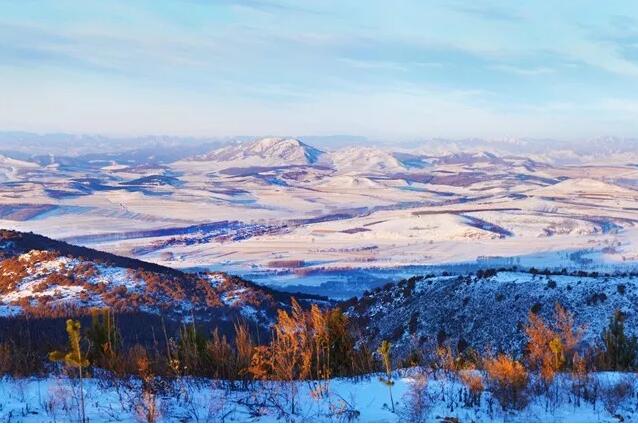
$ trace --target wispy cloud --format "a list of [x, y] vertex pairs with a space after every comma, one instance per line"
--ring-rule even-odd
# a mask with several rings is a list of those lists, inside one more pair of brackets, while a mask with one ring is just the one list
[[555, 73], [555, 69], [543, 66], [533, 67], [525, 67], [510, 65], [501, 64], [499, 65], [491, 65], [491, 68], [496, 70], [514, 74], [524, 76], [534, 76], [545, 75]]
[[347, 58], [338, 59], [346, 64], [355, 68], [368, 70], [373, 69], [387, 70], [394, 71], [405, 71], [408, 69], [406, 67], [399, 63], [388, 61], [362, 60]]
[[[633, 2], [620, 1], [605, 5], [589, 0], [579, 3], [546, 1], [510, 2], [489, 1], [461, 2], [403, 0], [397, 3], [375, 0], [362, 2], [269, 0], [152, 0], [78, 3], [66, 0], [43, 0], [39, 2], [5, 2], [0, 20], [0, 85], [4, 106], [0, 114], [0, 125], [51, 127], [69, 130], [79, 127], [103, 132], [103, 125], [119, 126], [123, 130], [156, 132], [166, 127], [170, 132], [269, 133], [352, 132], [390, 135], [426, 132], [431, 136], [445, 136], [453, 133], [480, 136], [489, 133], [568, 133], [570, 124], [597, 132], [613, 115], [615, 128], [638, 133], [638, 122], [630, 117], [638, 91], [638, 33]], [[53, 106], [63, 100], [65, 109]]]
[[466, 14], [482, 19], [493, 21], [497, 21], [511, 23], [518, 23], [524, 19], [521, 14], [500, 5], [486, 4], [483, 2], [461, 2], [463, 3], [452, 4], [452, 8], [457, 11]]
[[[300, 2], [284, 2], [269, 0], [216, 0], [221, 4], [226, 4], [232, 7], [243, 9], [248, 9], [269, 14], [288, 13], [295, 13], [319, 15], [323, 15], [327, 12], [317, 9], [300, 6]], [[192, 1], [197, 1], [204, 4], [207, 0], [189, 0]]]

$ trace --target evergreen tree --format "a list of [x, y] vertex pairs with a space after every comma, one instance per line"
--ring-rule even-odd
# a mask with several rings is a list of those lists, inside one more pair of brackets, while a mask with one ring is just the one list
[[325, 313], [326, 319], [326, 327], [329, 346], [329, 352], [331, 375], [351, 375], [353, 372], [354, 342], [348, 330], [348, 320], [346, 315], [337, 307]]
[[120, 338], [113, 315], [109, 309], [105, 308], [100, 310], [96, 309], [92, 311], [92, 322], [91, 326], [87, 332], [87, 338], [90, 343], [89, 357], [92, 362], [98, 366], [113, 370], [117, 364], [117, 352], [119, 348]]
[[184, 324], [180, 329], [179, 338], [178, 352], [180, 363], [183, 369], [181, 370], [189, 374], [196, 374], [202, 371], [202, 366], [206, 361], [207, 347], [206, 338], [198, 331], [193, 318], [192, 324], [188, 325]]
[[633, 368], [635, 363], [638, 349], [638, 341], [635, 335], [629, 337], [625, 334], [624, 323], [625, 318], [620, 310], [616, 310], [607, 327], [602, 334], [602, 338], [604, 346], [603, 359], [604, 365], [610, 369], [623, 371]]

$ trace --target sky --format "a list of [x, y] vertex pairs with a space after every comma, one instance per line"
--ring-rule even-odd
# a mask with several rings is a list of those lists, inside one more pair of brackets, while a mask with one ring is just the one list
[[169, 134], [194, 136], [348, 134], [396, 140], [434, 137], [533, 138], [588, 139], [601, 136], [638, 137], [638, 1], [526, 1], [328, 0], [306, 1], [270, 0], [128, 0], [124, 1], [0, 0], [0, 129], [45, 132], [95, 133], [109, 135]]

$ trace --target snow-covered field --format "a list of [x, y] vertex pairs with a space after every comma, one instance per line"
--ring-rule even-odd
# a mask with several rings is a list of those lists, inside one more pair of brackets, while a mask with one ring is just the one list
[[[557, 378], [546, 393], [538, 394], [527, 391], [528, 404], [521, 409], [503, 409], [496, 398], [488, 391], [482, 393], [477, 403], [471, 401], [463, 384], [454, 377], [441, 375], [423, 380], [413, 376], [416, 370], [409, 370], [396, 377], [392, 387], [393, 413], [389, 389], [377, 376], [368, 376], [358, 379], [335, 379], [324, 382], [279, 383], [264, 382], [245, 389], [235, 388], [217, 381], [184, 379], [174, 381], [156, 396], [154, 404], [157, 408], [156, 421], [181, 422], [371, 422], [421, 421], [436, 422], [457, 420], [463, 422], [632, 422], [638, 417], [636, 394], [637, 385], [632, 373], [594, 373], [587, 384], [597, 392], [586, 399], [577, 395], [570, 376], [564, 375]], [[0, 422], [78, 422], [77, 396], [79, 392], [77, 382], [62, 378], [45, 378], [15, 379], [5, 378], [0, 381]], [[135, 380], [119, 381], [93, 378], [84, 380], [86, 414], [89, 422], [127, 422], [146, 421], [150, 403], [149, 398], [142, 395], [140, 382]], [[417, 398], [423, 402], [415, 408]]]

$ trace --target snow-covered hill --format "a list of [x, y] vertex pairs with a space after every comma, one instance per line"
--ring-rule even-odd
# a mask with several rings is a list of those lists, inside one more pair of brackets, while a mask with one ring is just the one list
[[346, 148], [331, 152], [327, 155], [326, 162], [340, 172], [351, 172], [366, 173], [370, 172], [379, 173], [387, 173], [405, 171], [408, 167], [398, 159], [390, 152], [376, 148], [358, 146]]
[[21, 174], [25, 174], [31, 171], [37, 170], [40, 166], [37, 164], [32, 162], [15, 159], [4, 155], [0, 155], [0, 182], [15, 180], [19, 178]]
[[[262, 138], [228, 143], [217, 149], [199, 150], [176, 162], [163, 160], [164, 147], [158, 147], [151, 161], [148, 150], [142, 155], [97, 154], [73, 158], [56, 156], [54, 166], [47, 160], [37, 167], [0, 166], [0, 226], [84, 243], [115, 253], [180, 268], [205, 267], [248, 275], [275, 273], [269, 282], [280, 283], [284, 269], [268, 266], [282, 258], [302, 261], [307, 265], [293, 275], [335, 270], [430, 265], [477, 261], [478, 256], [536, 257], [540, 253], [557, 267], [592, 266], [629, 268], [638, 264], [638, 243], [635, 232], [638, 227], [638, 167], [628, 160], [570, 166], [536, 160], [539, 155], [552, 156], [565, 145], [514, 139], [491, 144], [479, 139], [447, 144], [444, 140], [396, 152], [398, 146], [375, 147], [365, 144], [325, 152], [292, 138]], [[585, 261], [571, 261], [569, 254], [577, 249], [589, 252]], [[610, 153], [629, 149], [631, 141], [608, 147]], [[533, 146], [536, 150], [531, 157], [525, 154]], [[11, 174], [2, 181], [3, 168]], [[604, 149], [604, 141], [591, 148]]]
[[613, 275], [574, 273], [544, 274], [509, 270], [493, 274], [457, 275], [415, 277], [374, 290], [357, 300], [347, 301], [342, 305], [348, 314], [361, 328], [365, 338], [373, 347], [385, 339], [392, 341], [398, 351], [405, 353], [422, 345], [448, 343], [453, 347], [470, 346], [481, 351], [487, 348], [520, 354], [524, 344], [523, 326], [528, 322], [528, 315], [531, 310], [549, 320], [553, 319], [555, 304], [560, 304], [574, 315], [576, 324], [586, 327], [583, 341], [592, 347], [598, 344], [601, 332], [616, 309], [622, 310], [626, 317], [626, 327], [635, 329], [638, 324], [636, 309], [638, 302], [638, 274], [621, 274]]
[[284, 138], [264, 138], [246, 142], [232, 143], [203, 155], [197, 156], [184, 162], [209, 162], [220, 163], [227, 167], [251, 167], [305, 165], [311, 165], [318, 161], [323, 152], [296, 139]]
[[[206, 322], [218, 325], [222, 322], [231, 324], [238, 319], [249, 320], [266, 329], [273, 318], [277, 308], [288, 308], [291, 296], [259, 287], [247, 281], [221, 273], [186, 273], [157, 265], [76, 246], [28, 233], [0, 230], [0, 316], [32, 315], [45, 317], [88, 314], [92, 308], [109, 308], [118, 313], [140, 312], [161, 315], [180, 321], [195, 319], [199, 322]], [[307, 302], [302, 296], [301, 302]]]

